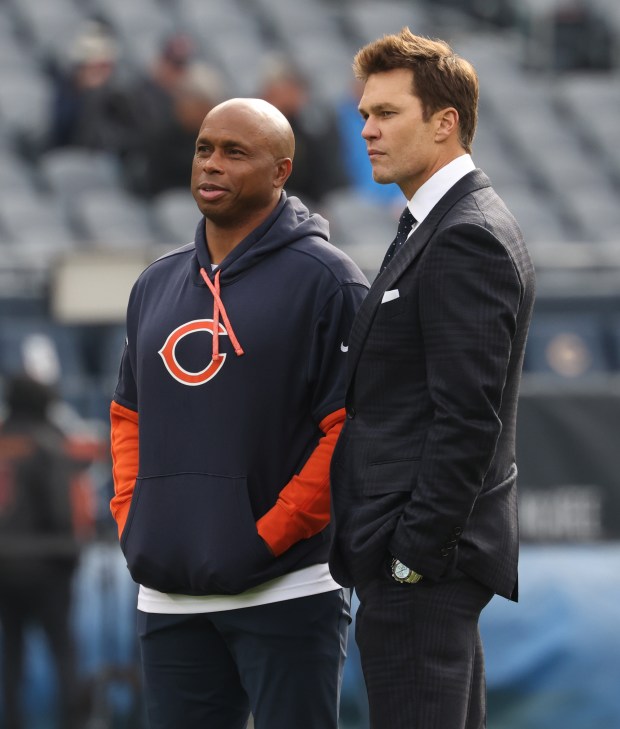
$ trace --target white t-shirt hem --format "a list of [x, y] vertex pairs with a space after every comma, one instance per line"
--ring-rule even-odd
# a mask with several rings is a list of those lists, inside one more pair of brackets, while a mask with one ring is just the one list
[[342, 588], [333, 579], [329, 571], [328, 565], [324, 563], [310, 566], [274, 579], [236, 595], [213, 595], [199, 596], [164, 593], [140, 585], [137, 608], [142, 612], [168, 614], [188, 614], [214, 612], [252, 607], [326, 592]]

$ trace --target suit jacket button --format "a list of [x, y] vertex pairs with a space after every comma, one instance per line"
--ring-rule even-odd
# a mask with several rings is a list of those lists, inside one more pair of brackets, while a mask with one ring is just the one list
[[443, 547], [441, 551], [441, 555], [442, 557], [446, 557], [449, 556], [449, 551], [447, 547]]
[[453, 530], [453, 534], [458, 537], [459, 536], [462, 534], [463, 529], [460, 527], [455, 527]]
[[347, 412], [347, 418], [350, 419], [354, 419], [356, 415], [356, 411], [355, 408], [351, 407], [353, 408], [349, 408]]

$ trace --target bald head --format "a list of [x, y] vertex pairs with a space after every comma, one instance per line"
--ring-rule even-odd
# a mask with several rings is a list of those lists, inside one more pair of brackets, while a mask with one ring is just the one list
[[276, 107], [261, 99], [235, 98], [218, 104], [205, 117], [198, 135], [192, 167], [192, 191], [199, 208], [205, 217], [211, 254], [216, 250], [218, 234], [224, 250], [238, 242], [269, 215], [281, 198], [281, 192], [291, 172], [294, 149], [294, 134], [288, 121]]
[[293, 159], [295, 147], [294, 133], [286, 117], [274, 106], [263, 99], [251, 98], [233, 98], [220, 103], [211, 110], [204, 119], [203, 125], [215, 123], [233, 128], [247, 125], [262, 137], [263, 142], [271, 151], [275, 159], [288, 158]]

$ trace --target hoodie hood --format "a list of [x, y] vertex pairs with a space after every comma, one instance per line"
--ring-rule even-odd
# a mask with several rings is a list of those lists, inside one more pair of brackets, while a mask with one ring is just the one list
[[278, 250], [302, 238], [307, 239], [311, 237], [319, 238], [325, 241], [329, 241], [329, 228], [327, 220], [316, 214], [311, 214], [306, 206], [296, 197], [288, 197], [284, 190], [276, 207], [264, 222], [255, 229], [233, 249], [225, 259], [213, 270], [208, 250], [205, 231], [205, 217], [202, 218], [196, 229], [195, 244], [198, 272], [198, 276], [211, 292], [214, 300], [213, 317], [212, 360], [216, 363], [224, 359], [219, 350], [220, 319], [223, 321], [237, 357], [244, 354], [243, 348], [234, 331], [234, 323], [230, 321], [220, 294], [221, 285], [234, 281], [238, 276]]
[[[301, 238], [315, 237], [327, 241], [329, 240], [329, 222], [318, 214], [311, 213], [305, 205], [295, 196], [288, 197], [284, 191], [276, 207], [264, 222], [255, 229], [230, 252], [217, 268], [220, 272], [221, 280], [223, 284], [231, 280], [277, 250], [290, 244]], [[205, 218], [203, 217], [196, 228], [195, 245], [198, 263], [198, 267], [203, 269], [213, 279], [212, 266], [207, 245], [205, 231]]]

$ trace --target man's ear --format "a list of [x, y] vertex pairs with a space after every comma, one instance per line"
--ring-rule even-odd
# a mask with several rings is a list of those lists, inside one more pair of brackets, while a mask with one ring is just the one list
[[448, 107], [437, 112], [435, 115], [437, 123], [435, 140], [438, 142], [443, 142], [451, 136], [458, 133], [459, 119], [458, 111], [452, 107]]
[[292, 160], [289, 158], [282, 158], [276, 161], [275, 165], [274, 182], [273, 180], [274, 187], [279, 188], [283, 187], [292, 171]]

